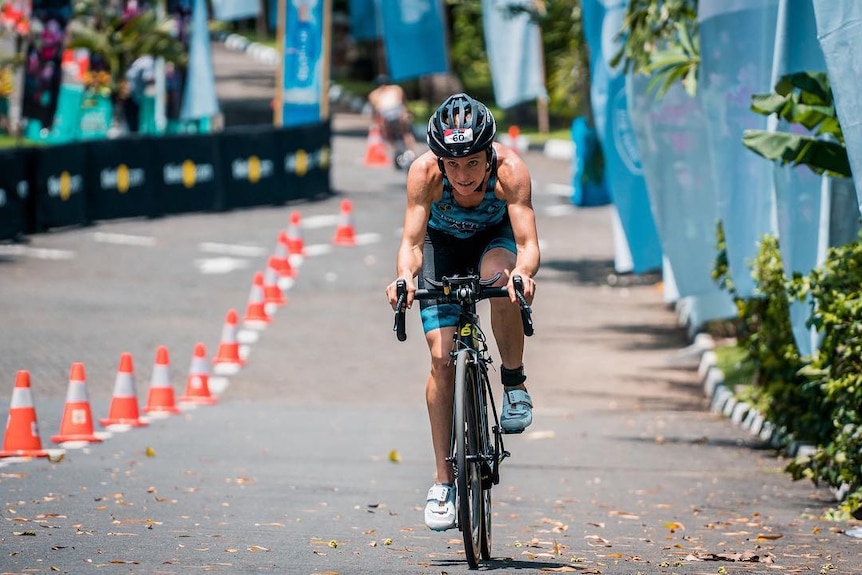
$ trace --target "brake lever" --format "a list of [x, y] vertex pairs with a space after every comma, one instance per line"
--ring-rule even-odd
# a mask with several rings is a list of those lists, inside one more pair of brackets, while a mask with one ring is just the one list
[[523, 294], [524, 287], [523, 284], [523, 279], [518, 274], [512, 278], [515, 291], [519, 304], [524, 331], [524, 335], [528, 337], [533, 335], [534, 331], [533, 324], [531, 317], [532, 310]]
[[396, 281], [397, 298], [393, 329], [394, 330], [399, 341], [405, 341], [407, 337], [406, 332], [406, 327], [405, 314], [407, 294], [406, 287], [406, 280], [400, 279]]

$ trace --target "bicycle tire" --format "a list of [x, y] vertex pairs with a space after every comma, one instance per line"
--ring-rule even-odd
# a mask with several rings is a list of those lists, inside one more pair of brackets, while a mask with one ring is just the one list
[[487, 408], [488, 404], [487, 395], [489, 388], [487, 384], [487, 373], [473, 370], [477, 388], [476, 398], [478, 403], [477, 410], [478, 416], [479, 448], [479, 452], [488, 458], [482, 464], [480, 470], [482, 474], [481, 486], [482, 490], [482, 523], [480, 533], [480, 552], [482, 559], [489, 560], [491, 556], [492, 540], [492, 507], [491, 490], [493, 483], [493, 474], [498, 463], [494, 458], [495, 451], [491, 443], [490, 428]]
[[478, 448], [479, 446], [477, 408], [473, 386], [475, 382], [473, 368], [468, 364], [471, 354], [470, 350], [462, 350], [456, 356], [454, 411], [455, 440], [459, 526], [462, 532], [465, 554], [468, 565], [472, 568], [477, 568], [481, 552], [482, 526], [484, 518], [484, 501]]

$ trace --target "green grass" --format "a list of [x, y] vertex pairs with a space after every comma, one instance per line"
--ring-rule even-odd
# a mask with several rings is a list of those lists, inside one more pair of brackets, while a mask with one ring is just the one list
[[0, 134], [0, 149], [4, 149], [27, 146], [33, 145], [29, 142], [24, 140], [20, 140], [12, 136]]
[[755, 366], [748, 358], [745, 350], [735, 344], [719, 346], [715, 349], [716, 357], [716, 366], [724, 376], [724, 384], [731, 390], [737, 398], [761, 409], [765, 406], [759, 405], [762, 395], [755, 383]]

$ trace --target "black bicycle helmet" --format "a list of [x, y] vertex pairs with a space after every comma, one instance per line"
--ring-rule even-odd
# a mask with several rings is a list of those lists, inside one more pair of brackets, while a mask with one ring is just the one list
[[492, 114], [485, 105], [464, 93], [449, 96], [429, 119], [426, 141], [431, 150], [439, 157], [461, 158], [490, 148], [496, 136], [496, 124]]

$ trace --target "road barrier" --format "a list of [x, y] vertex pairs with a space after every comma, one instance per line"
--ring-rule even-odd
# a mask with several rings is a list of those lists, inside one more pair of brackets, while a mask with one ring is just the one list
[[156, 217], [180, 213], [220, 211], [263, 205], [280, 205], [292, 201], [312, 200], [330, 194], [331, 126], [326, 123], [287, 128], [253, 126], [233, 128], [210, 134], [140, 135], [123, 138], [4, 150], [0, 151], [0, 240], [62, 227], [89, 225], [96, 221], [135, 217]]

